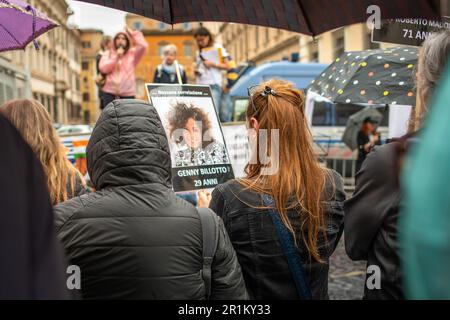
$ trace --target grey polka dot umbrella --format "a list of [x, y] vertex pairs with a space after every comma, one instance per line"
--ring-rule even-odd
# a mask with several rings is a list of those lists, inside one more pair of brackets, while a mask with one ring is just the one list
[[415, 74], [418, 58], [418, 48], [395, 47], [390, 49], [349, 52], [343, 54], [312, 82], [308, 89], [330, 100], [335, 103], [348, 104], [391, 105], [415, 105], [416, 101], [415, 82]]

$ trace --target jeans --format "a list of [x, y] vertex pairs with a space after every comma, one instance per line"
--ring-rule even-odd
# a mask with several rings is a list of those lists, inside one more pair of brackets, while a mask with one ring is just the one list
[[187, 193], [177, 194], [178, 197], [190, 203], [195, 206], [197, 206], [197, 196], [196, 192], [189, 192], [191, 193]]
[[104, 109], [108, 105], [115, 100], [122, 99], [133, 99], [136, 97], [132, 96], [117, 96], [109, 93], [103, 92], [102, 93], [102, 105]]
[[218, 116], [220, 116], [221, 103], [222, 89], [220, 85], [214, 84], [216, 85], [210, 85], [212, 96], [212, 97], [214, 101], [215, 108]]

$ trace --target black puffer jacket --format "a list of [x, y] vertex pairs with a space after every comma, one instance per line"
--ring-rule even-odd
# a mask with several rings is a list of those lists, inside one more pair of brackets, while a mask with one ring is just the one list
[[[205, 291], [201, 274], [202, 264], [202, 238], [201, 225], [196, 208], [175, 196], [171, 188], [171, 163], [167, 138], [155, 109], [146, 103], [134, 100], [112, 102], [103, 112], [93, 132], [87, 150], [88, 170], [97, 192], [75, 198], [55, 208], [58, 235], [63, 243], [70, 261], [81, 268], [81, 292], [83, 297], [89, 299], [204, 299]], [[242, 299], [247, 297], [244, 281], [236, 256], [223, 225], [220, 220], [219, 245], [212, 268], [212, 299]]]
[[[264, 300], [290, 300], [299, 299], [294, 280], [290, 271], [286, 256], [284, 254], [274, 225], [267, 209], [256, 209], [264, 206], [260, 194], [253, 191], [233, 180], [216, 188], [213, 193], [210, 208], [217, 212], [224, 222], [228, 231], [242, 268], [248, 291], [251, 299]], [[318, 245], [321, 256], [325, 263], [312, 262], [305, 245], [298, 245], [314, 300], [328, 299], [328, 261], [335, 249], [342, 235], [344, 218], [343, 205], [346, 196], [342, 179], [340, 175], [333, 171], [332, 177], [328, 181], [323, 196], [323, 201], [326, 217], [326, 241], [321, 235]], [[288, 212], [292, 223], [298, 235], [301, 229], [301, 224], [296, 211], [292, 210]]]

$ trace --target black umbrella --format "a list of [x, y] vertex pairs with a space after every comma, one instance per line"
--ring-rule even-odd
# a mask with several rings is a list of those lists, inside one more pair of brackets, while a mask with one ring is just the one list
[[366, 22], [368, 18], [367, 8], [372, 5], [378, 5], [383, 19], [396, 18], [410, 18], [417, 17], [435, 19], [440, 19], [440, 0], [416, 0], [412, 1], [398, 0], [269, 0], [113, 0], [85, 0], [82, 2], [89, 2], [137, 14], [171, 24], [193, 21], [206, 21], [231, 22], [265, 26], [289, 30], [309, 35], [317, 35], [336, 28], [361, 22]]
[[345, 53], [332, 64], [312, 82], [308, 89], [336, 103], [347, 104], [354, 104], [415, 105], [416, 101], [414, 74], [418, 58], [418, 48], [403, 48], [379, 50], [371, 50]]

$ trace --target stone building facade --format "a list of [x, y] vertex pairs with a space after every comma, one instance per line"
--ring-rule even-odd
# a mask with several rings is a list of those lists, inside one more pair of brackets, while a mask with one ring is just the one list
[[54, 121], [60, 123], [78, 123], [82, 121], [81, 115], [81, 87], [80, 83], [81, 65], [81, 43], [79, 31], [67, 25], [68, 18], [71, 14], [70, 8], [65, 0], [30, 0], [29, 3], [57, 23], [60, 26], [38, 38], [40, 48], [37, 52], [31, 43], [24, 51], [7, 52], [0, 54], [0, 66], [6, 70], [5, 74], [9, 73], [9, 79], [14, 79], [15, 82], [3, 83], [3, 99], [0, 91], [0, 99], [5, 100], [16, 98], [33, 98], [38, 100], [46, 106]]

